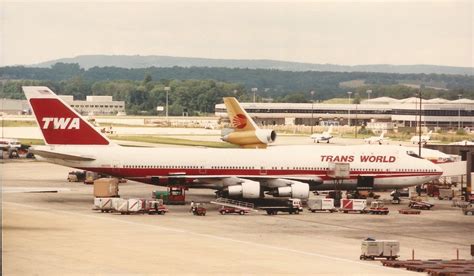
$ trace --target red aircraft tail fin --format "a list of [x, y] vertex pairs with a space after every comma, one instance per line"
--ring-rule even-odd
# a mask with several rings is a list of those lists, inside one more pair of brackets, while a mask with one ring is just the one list
[[26, 86], [22, 87], [26, 97], [32, 109], [32, 111], [42, 132], [46, 144], [55, 145], [108, 145], [112, 143], [99, 132], [79, 114], [47, 87]]

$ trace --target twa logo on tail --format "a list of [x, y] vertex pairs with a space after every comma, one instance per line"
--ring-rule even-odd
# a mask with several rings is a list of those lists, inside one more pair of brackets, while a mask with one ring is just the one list
[[43, 117], [42, 121], [44, 122], [42, 129], [47, 129], [51, 127], [54, 129], [80, 129], [80, 122], [79, 118], [61, 118]]
[[67, 104], [63, 101], [52, 91], [46, 87], [24, 86], [23, 90], [28, 101], [42, 133], [46, 144], [53, 145], [109, 145], [112, 143], [94, 128], [91, 124], [84, 120], [80, 114], [79, 114]]

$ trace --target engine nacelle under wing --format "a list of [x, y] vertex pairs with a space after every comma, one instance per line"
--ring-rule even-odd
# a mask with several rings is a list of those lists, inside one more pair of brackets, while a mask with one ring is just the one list
[[244, 198], [259, 198], [260, 196], [260, 183], [255, 181], [244, 179], [243, 178], [241, 184], [237, 185], [228, 186], [227, 188], [229, 196], [241, 196]]
[[274, 190], [272, 194], [277, 197], [289, 197], [296, 198], [305, 199], [309, 197], [309, 184], [291, 180], [285, 180], [287, 181], [292, 184], [291, 185], [283, 187], [279, 187]]

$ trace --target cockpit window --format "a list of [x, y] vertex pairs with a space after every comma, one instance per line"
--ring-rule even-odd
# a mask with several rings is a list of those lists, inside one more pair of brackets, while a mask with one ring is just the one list
[[412, 151], [407, 151], [406, 153], [410, 156], [417, 158], [423, 159], [419, 156], [419, 155]]

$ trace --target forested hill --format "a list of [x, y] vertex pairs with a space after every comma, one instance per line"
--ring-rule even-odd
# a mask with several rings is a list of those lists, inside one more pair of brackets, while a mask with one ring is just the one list
[[[156, 107], [165, 104], [165, 87], [170, 87], [170, 115], [180, 115], [184, 112], [194, 115], [214, 112], [214, 104], [222, 102], [223, 96], [234, 96], [244, 102], [252, 99], [252, 88], [258, 88], [256, 99], [279, 102], [308, 102], [312, 100], [319, 101], [337, 97], [347, 97], [346, 91], [354, 92], [353, 99], [366, 98], [366, 90], [372, 90], [372, 97], [388, 96], [396, 98], [405, 98], [414, 96], [419, 85], [424, 84], [423, 97], [428, 99], [439, 97], [454, 100], [462, 93], [462, 97], [474, 99], [474, 76], [426, 74], [398, 74], [354, 72], [350, 73], [328, 72], [294, 72], [274, 70], [254, 69], [201, 68], [194, 67], [190, 68], [177, 67], [169, 68], [145, 68], [131, 69], [112, 67], [81, 69], [78, 64], [57, 63], [50, 68], [14, 67], [0, 67], [0, 94], [2, 98], [23, 99], [24, 95], [21, 89], [21, 85], [46, 85], [58, 94], [73, 95], [77, 99], [84, 99], [88, 95], [111, 95], [117, 100], [126, 101], [127, 114], [156, 114]], [[316, 91], [312, 97], [309, 92]]]
[[183, 67], [208, 67], [252, 69], [275, 69], [285, 71], [317, 71], [340, 72], [377, 72], [388, 73], [417, 74], [422, 73], [429, 74], [433, 73], [438, 74], [447, 74], [474, 75], [474, 68], [470, 67], [461, 67], [430, 65], [392, 65], [386, 64], [364, 65], [354, 65], [354, 66], [330, 64], [321, 64], [294, 62], [271, 60], [229, 59], [192, 58], [184, 57], [160, 56], [144, 56], [136, 55], [132, 56], [122, 55], [82, 55], [72, 58], [65, 58], [48, 61], [33, 65], [35, 67], [50, 67], [58, 62], [65, 63], [77, 63], [83, 68], [88, 69], [94, 67], [116, 67], [127, 68], [172, 67], [176, 66]]

